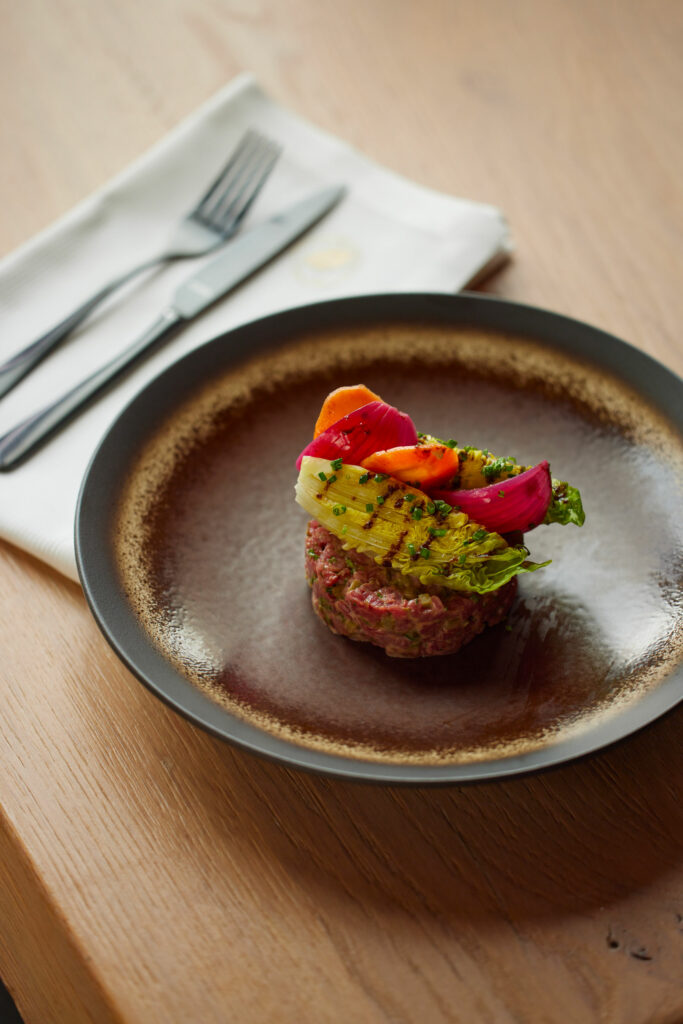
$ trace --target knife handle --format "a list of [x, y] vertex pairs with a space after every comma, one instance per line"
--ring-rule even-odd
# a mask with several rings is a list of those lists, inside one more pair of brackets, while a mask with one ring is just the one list
[[18, 424], [0, 438], [0, 471], [10, 470], [34, 451], [40, 444], [74, 417], [77, 412], [136, 361], [156, 343], [170, 334], [183, 318], [172, 307], [162, 313], [139, 338], [110, 361], [46, 406]]
[[155, 257], [122, 274], [101, 288], [43, 335], [0, 365], [0, 397], [7, 393], [67, 337], [77, 326], [83, 322], [96, 307], [114, 292], [143, 271], [157, 265], [163, 260], [159, 257]]

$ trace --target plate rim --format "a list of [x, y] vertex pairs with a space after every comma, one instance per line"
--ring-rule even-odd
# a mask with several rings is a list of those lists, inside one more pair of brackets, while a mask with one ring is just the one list
[[[481, 327], [529, 337], [600, 366], [625, 381], [683, 431], [683, 380], [673, 371], [632, 344], [587, 323], [547, 309], [480, 293], [398, 292], [345, 297], [296, 306], [261, 317], [216, 335], [170, 364], [145, 385], [120, 412], [98, 444], [81, 483], [73, 527], [78, 575], [89, 607], [103, 635], [121, 661], [146, 688], [190, 722], [237, 747], [289, 767], [338, 778], [384, 784], [435, 785], [490, 781], [557, 767], [595, 753], [634, 734], [674, 708], [683, 698], [683, 663], [676, 668], [652, 690], [626, 708], [573, 737], [500, 759], [447, 764], [390, 763], [334, 754], [278, 737], [238, 717], [211, 699], [167, 661], [145, 633], [125, 597], [107, 540], [112, 534], [106, 529], [116, 501], [105, 502], [121, 475], [111, 472], [111, 463], [125, 466], [120, 438], [127, 431], [130, 418], [146, 421], [143, 436], [151, 436], [150, 420], [162, 421], [169, 410], [159, 411], [159, 397], [168, 399], [168, 381], [182, 379], [186, 399], [201, 383], [202, 375], [188, 384], [183, 370], [202, 364], [213, 351], [230, 339], [234, 345], [223, 364], [225, 368], [254, 353], [252, 335], [270, 336], [274, 320], [283, 338], [295, 334], [298, 320], [310, 321], [302, 330], [321, 329], [347, 315], [343, 325], [420, 320]], [[552, 342], [542, 335], [551, 326], [555, 328]]]

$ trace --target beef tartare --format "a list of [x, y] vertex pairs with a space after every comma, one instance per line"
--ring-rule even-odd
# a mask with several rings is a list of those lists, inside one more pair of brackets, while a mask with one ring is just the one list
[[306, 538], [306, 575], [312, 590], [313, 608], [332, 631], [353, 640], [369, 642], [384, 648], [387, 655], [406, 658], [454, 653], [489, 626], [499, 623], [507, 616], [517, 591], [516, 579], [487, 595], [468, 595], [443, 587], [422, 585], [413, 577], [377, 565], [371, 557], [352, 550], [344, 550], [339, 539], [314, 520], [308, 523]]
[[527, 468], [511, 457], [499, 458], [487, 451], [418, 433], [410, 419], [362, 385], [337, 389], [325, 399], [313, 438], [298, 458], [297, 502], [311, 515], [306, 541], [306, 569], [315, 611], [334, 633], [382, 647], [390, 657], [417, 657], [453, 653], [485, 629], [504, 620], [515, 598], [518, 575], [538, 570], [549, 563], [530, 562], [525, 544], [510, 541], [544, 523], [583, 525], [584, 515], [578, 490], [565, 482], [552, 479], [547, 461]]

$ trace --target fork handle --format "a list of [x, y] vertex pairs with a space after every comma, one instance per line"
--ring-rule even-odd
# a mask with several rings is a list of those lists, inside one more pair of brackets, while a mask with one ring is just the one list
[[0, 470], [9, 470], [28, 455], [50, 435], [72, 418], [78, 410], [135, 362], [157, 342], [173, 332], [183, 318], [170, 306], [150, 326], [140, 337], [117, 356], [45, 407], [24, 420], [0, 438]]
[[150, 269], [169, 258], [163, 255], [150, 259], [117, 277], [104, 286], [43, 335], [0, 366], [0, 398], [8, 392], [34, 367], [65, 338], [103, 301], [116, 290], [145, 270]]

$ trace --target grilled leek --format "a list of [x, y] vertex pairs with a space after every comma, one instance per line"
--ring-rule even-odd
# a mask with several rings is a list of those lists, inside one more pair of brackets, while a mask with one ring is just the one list
[[532, 571], [544, 565], [528, 561], [526, 547], [509, 545], [499, 534], [488, 531], [444, 502], [434, 501], [422, 491], [382, 474], [373, 474], [361, 467], [307, 456], [303, 458], [296, 488], [296, 501], [314, 518], [342, 540], [344, 547], [368, 554], [379, 564], [416, 577], [425, 585], [445, 586], [458, 591], [483, 594], [497, 589], [518, 574]]

